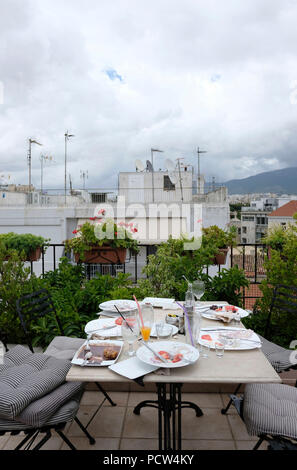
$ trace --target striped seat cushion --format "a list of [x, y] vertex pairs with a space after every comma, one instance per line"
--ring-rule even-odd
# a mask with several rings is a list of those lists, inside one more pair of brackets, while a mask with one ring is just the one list
[[274, 343], [270, 342], [264, 338], [262, 336], [258, 335], [262, 342], [262, 351], [265, 355], [271, 364], [277, 372], [281, 372], [293, 366], [292, 357], [292, 350], [286, 349]]
[[82, 345], [85, 341], [85, 339], [67, 337], [65, 336], [56, 336], [52, 341], [47, 348], [44, 353], [50, 356], [54, 357], [58, 359], [72, 360], [73, 357], [76, 352]]
[[[73, 398], [63, 405], [46, 421], [45, 426], [52, 426], [71, 421], [75, 417], [79, 407], [81, 393], [79, 393], [72, 397]], [[0, 418], [0, 430], [7, 432], [12, 431], [19, 431], [39, 428], [43, 426], [32, 426], [21, 422], [17, 420], [5, 420]]]
[[57, 359], [40, 353], [33, 353], [23, 346], [19, 345], [6, 352], [4, 356], [4, 364], [0, 364], [0, 418], [12, 420], [16, 419], [28, 405], [36, 400], [41, 398], [57, 388], [65, 382], [66, 375], [70, 367], [70, 361]]
[[243, 408], [243, 416], [249, 435], [257, 435], [266, 434], [276, 436], [281, 436], [297, 440], [297, 388], [282, 384], [247, 384], [245, 388]]

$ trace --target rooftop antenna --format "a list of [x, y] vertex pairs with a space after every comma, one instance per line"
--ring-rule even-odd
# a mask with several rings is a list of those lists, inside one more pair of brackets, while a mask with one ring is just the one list
[[183, 203], [183, 191], [182, 182], [181, 171], [181, 167], [180, 160], [183, 160], [183, 158], [177, 158], [178, 165], [179, 179], [181, 191], [181, 200]]
[[41, 182], [40, 186], [41, 194], [43, 194], [43, 168], [46, 161], [53, 161], [53, 158], [54, 157], [42, 154], [40, 155], [41, 169]]
[[85, 190], [85, 180], [88, 179], [88, 171], [82, 171], [81, 169], [80, 173], [80, 177], [83, 181], [83, 190]]
[[151, 159], [152, 175], [152, 200], [154, 203], [154, 177], [153, 160], [153, 156], [154, 152], [164, 153], [163, 152], [165, 151], [153, 148], [151, 148]]
[[141, 172], [145, 170], [145, 167], [143, 163], [140, 159], [137, 159], [135, 162], [136, 171]]
[[201, 179], [200, 170], [200, 154], [205, 153], [207, 153], [207, 151], [202, 150], [201, 151], [199, 147], [197, 148], [198, 164], [198, 194], [201, 194], [201, 182], [200, 177]]
[[28, 157], [29, 175], [29, 179], [28, 184], [29, 182], [28, 188], [28, 192], [32, 191], [31, 190], [31, 169], [32, 171], [31, 162], [31, 150], [32, 144], [36, 144], [40, 146], [42, 146], [43, 145], [34, 139], [29, 138], [29, 142]]
[[67, 130], [64, 135], [65, 139], [65, 163], [64, 180], [64, 190], [65, 204], [66, 206], [66, 202], [67, 184], [67, 142], [68, 142], [70, 138], [74, 137], [76, 135], [70, 134], [69, 134], [68, 130]]

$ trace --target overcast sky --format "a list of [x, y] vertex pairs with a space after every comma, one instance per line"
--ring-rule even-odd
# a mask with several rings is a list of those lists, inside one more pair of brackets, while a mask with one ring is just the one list
[[297, 143], [297, 2], [287, 0], [0, 0], [0, 97], [3, 90], [3, 102], [0, 106], [0, 173], [11, 176], [11, 182], [28, 184], [27, 151], [29, 137], [39, 140], [44, 146], [32, 148], [32, 182], [40, 187], [40, 154], [52, 155], [55, 161], [45, 166], [44, 183], [48, 188], [64, 187], [64, 134], [67, 129], [76, 136], [69, 143], [69, 168], [75, 188], [82, 186], [80, 171], [88, 171], [87, 187], [116, 187], [118, 171], [134, 171], [136, 159], [149, 160], [151, 147], [161, 148], [165, 153], [156, 155], [156, 169], [163, 167], [165, 158], [185, 157], [185, 162], [197, 165], [196, 146], [209, 152], [201, 157], [201, 170], [209, 181], [213, 175], [217, 181], [246, 177], [259, 172], [297, 165], [296, 153]]

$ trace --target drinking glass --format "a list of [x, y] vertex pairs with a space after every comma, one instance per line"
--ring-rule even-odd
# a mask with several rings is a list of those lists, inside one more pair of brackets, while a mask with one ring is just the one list
[[[199, 280], [195, 280], [192, 284], [192, 291], [196, 299], [199, 301], [200, 299], [203, 295], [205, 291], [205, 286], [204, 282]], [[198, 304], [199, 306], [199, 303]]]
[[121, 329], [122, 336], [124, 341], [127, 341], [129, 346], [128, 351], [128, 355], [130, 356], [134, 356], [135, 354], [133, 347], [133, 344], [139, 334], [139, 326], [138, 319], [136, 315], [137, 314], [130, 314], [123, 320], [122, 324]]
[[141, 305], [141, 309], [142, 319], [140, 318], [140, 329], [142, 337], [144, 341], [148, 342], [150, 337], [151, 331], [154, 321], [154, 310], [151, 304], [147, 303]]
[[160, 322], [155, 324], [156, 332], [156, 334], [159, 340], [169, 339], [172, 335], [173, 328], [172, 325], [170, 325], [164, 322]]
[[225, 344], [220, 342], [216, 342], [215, 344], [216, 356], [220, 358], [222, 358], [224, 354], [224, 352]]

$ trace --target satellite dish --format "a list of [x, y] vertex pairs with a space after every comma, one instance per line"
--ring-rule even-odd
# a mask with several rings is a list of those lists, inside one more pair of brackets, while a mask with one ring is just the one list
[[136, 171], [140, 171], [140, 172], [144, 171], [145, 168], [143, 162], [140, 160], [138, 159], [135, 161]]
[[175, 166], [172, 160], [168, 159], [166, 159], [165, 163], [166, 169], [170, 172], [174, 171], [175, 167]]
[[149, 172], [154, 172], [153, 166], [152, 165], [150, 161], [148, 160], [146, 161], [147, 169]]
[[175, 173], [174, 172], [170, 172], [169, 175], [169, 176], [171, 183], [175, 185], [176, 183], [177, 185], [178, 179]]

